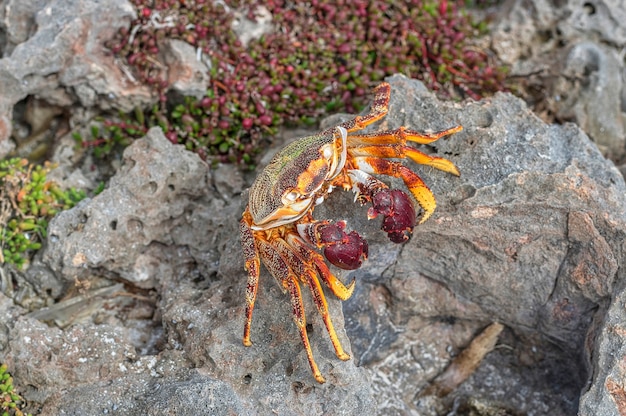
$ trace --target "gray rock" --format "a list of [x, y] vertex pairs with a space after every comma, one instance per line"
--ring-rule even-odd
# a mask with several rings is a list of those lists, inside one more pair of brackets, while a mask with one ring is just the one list
[[602, 42], [619, 48], [626, 44], [626, 27], [623, 22], [626, 22], [626, 11], [622, 0], [595, 0], [591, 1], [581, 0], [576, 0], [565, 3], [565, 7], [568, 11], [567, 16], [559, 27], [566, 37], [593, 34]]
[[203, 62], [197, 59], [196, 49], [190, 44], [180, 40], [171, 39], [166, 41], [161, 49], [162, 58], [167, 67], [167, 74], [168, 82], [171, 90], [183, 96], [192, 96], [200, 99], [206, 95], [207, 87], [209, 80], [208, 68]]
[[593, 369], [593, 374], [588, 391], [581, 396], [579, 415], [621, 415], [626, 413], [626, 398], [623, 386], [623, 381], [626, 375], [623, 360], [626, 355], [626, 329], [624, 325], [626, 321], [626, 293], [624, 289], [624, 278], [622, 274], [619, 286], [615, 292], [610, 308], [600, 321], [596, 322], [597, 328], [597, 338], [590, 338], [588, 347], [593, 349], [594, 364]]
[[213, 241], [209, 238], [203, 241], [190, 240], [190, 235], [181, 229], [191, 226], [202, 228], [221, 219], [210, 220], [210, 216], [224, 208], [224, 201], [216, 198], [210, 201], [205, 199], [210, 180], [208, 167], [197, 155], [186, 151], [182, 145], [174, 146], [165, 138], [159, 127], [152, 129], [145, 138], [136, 142], [124, 151], [124, 165], [110, 181], [108, 188], [92, 199], [83, 201], [75, 209], [63, 212], [54, 218], [49, 227], [50, 237], [42, 258], [57, 275], [71, 280], [88, 276], [95, 269], [105, 269], [143, 287], [153, 287], [156, 279], [163, 273], [172, 273], [160, 260], [166, 247], [171, 245], [188, 246], [191, 252], [208, 264], [217, 260]]
[[[245, 202], [241, 200], [242, 178], [223, 168], [212, 174], [199, 158], [168, 142], [156, 128], [126, 150], [122, 167], [103, 193], [54, 218], [42, 262], [66, 284], [76, 281], [78, 293], [88, 302], [90, 287], [107, 277], [126, 282], [125, 291], [105, 301], [104, 305], [64, 330], [47, 327], [29, 315], [8, 321], [0, 359], [13, 369], [15, 380], [32, 406], [46, 413], [87, 414], [106, 411], [133, 414], [196, 414], [203, 409], [229, 409], [238, 414], [443, 414], [470, 406], [530, 414], [572, 415], [589, 376], [594, 378], [580, 410], [600, 404], [610, 411], [614, 393], [600, 384], [619, 376], [619, 347], [623, 335], [601, 325], [615, 289], [623, 287], [624, 236], [626, 228], [626, 185], [617, 170], [575, 125], [545, 125], [520, 100], [508, 94], [466, 104], [440, 102], [419, 83], [398, 75], [389, 79], [393, 87], [389, 114], [376, 128], [393, 128], [403, 125], [420, 131], [438, 130], [462, 124], [465, 131], [434, 143], [423, 150], [452, 160], [463, 172], [460, 178], [429, 168], [413, 166], [437, 196], [438, 207], [430, 221], [416, 228], [412, 240], [404, 245], [393, 245], [379, 229], [380, 222], [366, 220], [366, 208], [353, 204], [351, 192], [336, 192], [314, 211], [318, 218], [344, 219], [370, 241], [370, 258], [361, 269], [342, 275], [344, 280], [357, 277], [357, 292], [344, 304], [328, 295], [329, 308], [340, 340], [353, 359], [344, 363], [336, 358], [318, 313], [303, 288], [313, 352], [327, 383], [319, 386], [313, 379], [292, 318], [290, 302], [264, 270], [252, 324], [253, 347], [242, 346], [245, 281], [237, 226]], [[495, 320], [507, 325], [499, 344], [470, 378], [446, 398], [419, 394], [484, 327]], [[621, 318], [615, 305], [610, 308], [609, 323]], [[403, 184], [395, 179], [388, 181], [402, 190]]]
[[623, 0], [613, 0], [550, 2], [540, 0], [524, 1], [512, 0], [499, 10], [492, 32], [492, 42], [499, 57], [511, 66], [511, 74], [519, 78], [519, 88], [545, 118], [575, 122], [598, 144], [604, 155], [620, 163], [626, 155], [626, 116], [623, 97], [626, 92], [622, 50], [626, 33]]
[[[540, 39], [540, 33], [545, 32], [558, 18], [558, 10], [546, 1], [542, 0], [537, 0], [529, 4], [519, 0], [509, 0], [503, 7], [498, 9], [498, 14], [491, 29], [491, 36], [493, 40], [493, 48], [501, 61], [512, 67], [513, 74], [528, 72], [530, 70], [523, 64], [531, 58], [553, 50], [556, 46], [553, 40]], [[529, 69], [537, 70], [537, 67]]]
[[3, 1], [0, 5], [0, 27], [5, 35], [0, 48], [4, 55], [10, 54], [17, 45], [26, 41], [31, 36], [36, 24], [35, 19], [36, 13], [41, 10], [46, 3], [46, 0], [40, 0], [38, 1]]
[[86, 0], [56, 1], [33, 0], [29, 1], [6, 1], [0, 4], [5, 15], [0, 28], [7, 32], [0, 67], [0, 156], [4, 156], [12, 147], [8, 142], [11, 130], [12, 107], [29, 95], [35, 95], [51, 104], [66, 107], [78, 103], [83, 106], [97, 106], [103, 109], [115, 107], [128, 111], [138, 105], [149, 103], [152, 99], [150, 92], [146, 87], [132, 84], [104, 47], [102, 39], [110, 39], [122, 27], [126, 26], [135, 15], [135, 9], [125, 0], [103, 2]]
[[234, 11], [234, 17], [231, 28], [245, 47], [251, 40], [259, 38], [266, 34], [271, 32], [273, 28], [272, 23], [272, 16], [268, 9], [262, 5], [255, 8], [255, 19], [251, 20], [247, 18], [247, 10], [238, 10]]
[[[65, 395], [58, 394], [51, 397], [41, 411], [42, 414], [66, 414], [70, 415], [91, 414], [158, 415], [170, 413], [180, 415], [197, 415], [206, 414], [225, 415], [232, 414], [243, 415], [252, 413], [239, 403], [225, 384], [192, 371], [174, 377], [162, 378], [145, 374], [119, 377], [114, 382], [108, 381], [95, 384], [79, 386], [72, 394], [83, 399], [79, 400], [68, 400]], [[206, 400], [198, 400], [199, 397], [206, 397]]]
[[625, 128], [626, 117], [624, 117], [621, 106], [621, 94], [624, 89], [622, 79], [623, 75], [618, 53], [614, 50], [592, 42], [584, 41], [572, 46], [562, 64], [561, 76], [554, 84], [554, 93], [556, 117], [562, 120], [573, 120], [594, 140], [605, 155], [612, 159], [617, 160], [624, 156], [626, 139]]

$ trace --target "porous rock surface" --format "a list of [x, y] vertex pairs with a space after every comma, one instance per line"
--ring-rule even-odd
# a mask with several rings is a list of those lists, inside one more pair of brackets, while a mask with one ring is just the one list
[[[125, 150], [123, 166], [102, 193], [55, 218], [50, 227], [49, 240], [42, 259], [60, 280], [88, 281], [93, 274], [111, 276], [158, 293], [154, 324], [139, 335], [149, 339], [139, 346], [135, 339], [139, 330], [112, 318], [102, 318], [101, 324], [79, 323], [64, 331], [47, 327], [31, 318], [21, 318], [11, 323], [8, 353], [1, 358], [14, 369], [14, 376], [24, 380], [36, 392], [35, 401], [43, 404], [43, 413], [91, 414], [103, 410], [128, 414], [161, 414], [170, 411], [180, 414], [261, 414], [277, 410], [281, 415], [309, 411], [320, 415], [327, 405], [340, 414], [350, 414], [359, 408], [363, 412], [374, 405], [363, 369], [348, 363], [337, 362], [330, 346], [322, 336], [314, 337], [318, 361], [331, 382], [320, 389], [310, 377], [309, 368], [292, 327], [289, 302], [278, 302], [284, 297], [278, 288], [267, 285], [259, 297], [254, 329], [255, 348], [245, 348], [241, 342], [245, 277], [242, 267], [237, 230], [241, 207], [240, 193], [243, 182], [235, 167], [224, 167], [212, 172], [196, 155], [170, 143], [157, 128]], [[160, 337], [158, 352], [141, 356], [136, 351], [142, 348], [155, 349], [149, 336]], [[339, 328], [342, 324], [338, 300], [330, 305]], [[98, 377], [88, 377], [88, 371], [96, 371]]]
[[[619, 407], [620, 358], [610, 354], [623, 345], [618, 323], [623, 276], [626, 187], [620, 174], [575, 125], [545, 125], [518, 99], [506, 93], [478, 102], [458, 104], [440, 102], [418, 82], [399, 76], [389, 79], [393, 87], [389, 115], [377, 128], [444, 129], [460, 123], [465, 131], [434, 143], [430, 150], [457, 163], [462, 173], [460, 178], [429, 168], [414, 167], [435, 193], [439, 204], [434, 216], [416, 229], [410, 242], [401, 246], [389, 242], [376, 221], [366, 221], [366, 208], [353, 204], [351, 193], [336, 192], [315, 211], [319, 218], [343, 218], [370, 241], [370, 258], [362, 268], [342, 277], [357, 279], [357, 292], [343, 305], [329, 295], [329, 306], [341, 341], [354, 358], [346, 363], [336, 359], [322, 323], [304, 289], [313, 351], [327, 382], [319, 386], [312, 377], [293, 322], [288, 299], [264, 270], [252, 327], [253, 347], [241, 345], [245, 279], [237, 232], [245, 188], [253, 178], [237, 176], [233, 167], [210, 170], [199, 158], [168, 142], [157, 128], [127, 148], [121, 169], [103, 192], [54, 218], [41, 262], [63, 287], [107, 278], [126, 283], [125, 289], [106, 299], [101, 312], [61, 329], [45, 325], [1, 297], [0, 308], [9, 318], [1, 327], [0, 361], [8, 364], [32, 408], [44, 414], [90, 414], [103, 412], [131, 414], [372, 414], [443, 414], [459, 404], [477, 403], [524, 414], [574, 414], [582, 390], [582, 415], [601, 403], [611, 415]], [[494, 320], [506, 325], [498, 346], [466, 382], [447, 398], [423, 397], [418, 394], [480, 330]], [[122, 307], [119, 299], [135, 298], [138, 304]], [[132, 316], [141, 305], [145, 314]]]
[[595, 141], [606, 156], [623, 163], [626, 153], [626, 68], [623, 64], [623, 46], [626, 41], [626, 9], [622, 0], [577, 0], [562, 2], [547, 2], [543, 0], [507, 0], [495, 13], [491, 36], [492, 44], [500, 59], [511, 66], [511, 73], [529, 92], [529, 101], [533, 101], [532, 95], [541, 95], [538, 110], [552, 120], [576, 122], [591, 139]]
[[[61, 112], [70, 108], [73, 119], [82, 122], [93, 116], [92, 111], [121, 110], [128, 112], [155, 102], [157, 98], [148, 87], [136, 81], [123, 64], [105, 47], [105, 41], [112, 38], [122, 28], [127, 28], [136, 14], [135, 8], [127, 0], [98, 1], [94, 0], [2, 0], [0, 4], [0, 158], [15, 148], [15, 142], [10, 139], [14, 129], [12, 121], [14, 107], [23, 101], [35, 97], [37, 101]], [[168, 68], [172, 91], [185, 95], [203, 96], [208, 79], [206, 64], [196, 61], [195, 49], [183, 42], [173, 40], [168, 42], [162, 53]], [[30, 129], [37, 128], [31, 123]]]
[[[519, 100], [506, 93], [478, 102], [456, 104], [439, 102], [419, 82], [393, 76], [390, 114], [377, 128], [444, 129], [460, 123], [465, 131], [429, 146], [430, 151], [454, 161], [463, 173], [460, 179], [431, 168], [414, 167], [435, 193], [439, 205], [433, 217], [415, 230], [412, 240], [404, 245], [393, 245], [347, 193], [336, 192], [315, 211], [318, 218], [345, 219], [370, 242], [370, 258], [360, 270], [342, 275], [343, 280], [358, 279], [354, 296], [343, 304], [329, 296], [329, 305], [340, 340], [354, 358], [346, 363], [336, 359], [322, 323], [303, 288], [313, 351], [327, 382], [323, 387], [313, 380], [293, 322], [288, 299], [264, 270], [252, 328], [253, 347], [241, 345], [245, 279], [236, 228], [253, 175], [242, 175], [233, 165], [212, 169], [155, 130], [126, 149], [122, 167], [102, 193], [53, 219], [45, 248], [23, 277], [46, 302], [62, 301], [31, 315], [0, 293], [0, 362], [6, 363], [34, 414], [373, 414], [432, 415], [481, 409], [492, 414], [609, 415], [626, 413], [624, 374], [626, 303], [624, 276], [625, 186], [621, 175], [577, 126], [544, 124]], [[624, 43], [623, 8], [618, 0], [556, 2], [507, 0], [494, 26], [493, 44], [500, 57], [513, 64], [513, 74], [530, 78], [539, 73], [548, 79], [549, 109], [557, 120], [575, 120], [606, 154], [620, 160], [624, 154], [624, 70], [618, 50]], [[101, 43], [129, 21], [134, 12], [126, 1], [0, 1], [0, 155], [9, 151], [13, 105], [32, 95], [59, 107], [131, 108], [154, 99], [146, 89], [127, 80]], [[420, 394], [481, 329], [495, 320], [507, 326], [495, 348], [466, 382], [445, 399]], [[186, 94], [201, 91], [201, 68], [175, 64], [192, 53], [186, 45], [173, 43], [171, 63]], [[107, 286], [114, 288], [105, 296], [93, 295]], [[283, 143], [279, 137], [264, 163]]]

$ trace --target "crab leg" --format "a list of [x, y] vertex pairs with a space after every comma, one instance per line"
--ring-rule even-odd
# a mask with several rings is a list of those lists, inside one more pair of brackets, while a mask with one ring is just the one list
[[322, 279], [326, 285], [336, 297], [343, 301], [351, 297], [355, 287], [355, 279], [346, 287], [340, 280], [331, 273], [322, 255], [311, 250], [304, 241], [294, 235], [289, 235], [288, 237], [290, 245], [295, 248], [307, 264], [314, 264], [317, 270], [318, 274]]
[[384, 158], [403, 158], [408, 157], [416, 163], [431, 166], [437, 169], [459, 176], [460, 174], [458, 170], [454, 164], [448, 160], [440, 157], [428, 155], [410, 146], [405, 145], [407, 140], [423, 144], [428, 144], [448, 135], [458, 132], [462, 130], [462, 126], [457, 126], [449, 129], [433, 133], [421, 133], [400, 127], [398, 129], [363, 135], [349, 135], [349, 153], [353, 156], [372, 156]]
[[349, 136], [349, 146], [365, 144], [365, 145], [388, 144], [395, 144], [399, 143], [404, 144], [408, 141], [415, 142], [421, 144], [429, 144], [443, 137], [459, 132], [463, 130], [462, 126], [456, 126], [451, 128], [437, 132], [427, 133], [419, 132], [401, 127], [393, 130], [389, 130], [366, 134], [357, 134]]
[[361, 146], [348, 149], [351, 156], [372, 156], [380, 158], [403, 158], [408, 157], [416, 163], [425, 165], [459, 176], [460, 173], [455, 165], [447, 159], [440, 157], [428, 155], [412, 147], [399, 144], [392, 144], [388, 145], [383, 145]]
[[291, 273], [283, 283], [284, 287], [290, 292], [294, 320], [299, 330], [302, 342], [306, 351], [307, 357], [315, 379], [320, 383], [324, 383], [325, 381], [314, 359], [306, 328], [306, 320], [300, 288], [295, 276]]
[[270, 243], [260, 240], [259, 249], [265, 265], [270, 272], [280, 283], [283, 290], [289, 292], [291, 299], [293, 318], [299, 330], [302, 342], [304, 346], [311, 369], [316, 380], [320, 383], [324, 383], [325, 381], [314, 359], [312, 351], [306, 330], [306, 317], [300, 289], [297, 278], [291, 269], [288, 258], [285, 258], [278, 249], [282, 240], [277, 238]]
[[275, 240], [275, 246], [279, 251], [281, 255], [285, 258], [295, 273], [299, 275], [301, 280], [305, 282], [309, 287], [314, 301], [318, 310], [322, 316], [325, 325], [338, 358], [345, 361], [351, 358], [344, 350], [338, 338], [328, 311], [328, 305], [317, 275], [316, 271], [309, 266], [305, 262], [298, 254], [294, 252], [292, 247], [285, 240]]
[[381, 174], [401, 178], [420, 206], [425, 211], [418, 224], [420, 224], [426, 221], [432, 214], [436, 207], [436, 201], [432, 192], [419, 176], [401, 163], [373, 157], [354, 157], [353, 162], [359, 169], [371, 174]]
[[311, 291], [313, 299], [322, 317], [336, 354], [339, 359], [345, 361], [350, 359], [350, 355], [345, 352], [339, 340], [333, 325], [328, 309], [328, 304], [319, 281], [315, 274], [307, 274], [307, 284]]
[[250, 215], [246, 209], [240, 224], [240, 229], [242, 248], [245, 260], [245, 268], [248, 272], [248, 276], [246, 290], [246, 307], [245, 314], [246, 318], [244, 326], [243, 343], [246, 346], [251, 346], [250, 333], [251, 323], [255, 300], [257, 295], [259, 282], [260, 266], [259, 253], [255, 241], [252, 229], [250, 227]]
[[370, 108], [370, 112], [363, 116], [357, 116], [354, 118], [339, 125], [347, 130], [348, 133], [360, 130], [373, 123], [383, 118], [388, 113], [388, 105], [390, 97], [391, 88], [388, 83], [384, 82], [373, 89], [375, 95]]

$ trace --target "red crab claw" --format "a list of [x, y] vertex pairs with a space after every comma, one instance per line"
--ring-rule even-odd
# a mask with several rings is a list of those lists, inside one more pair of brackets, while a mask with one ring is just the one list
[[400, 190], [381, 189], [372, 196], [371, 201], [373, 205], [368, 211], [368, 218], [372, 219], [381, 214], [384, 216], [381, 228], [387, 233], [390, 240], [395, 243], [402, 243], [408, 240], [416, 223], [416, 215], [414, 206], [411, 200], [407, 194]]
[[321, 221], [317, 223], [298, 225], [299, 234], [306, 240], [320, 247], [324, 247], [323, 253], [326, 259], [335, 266], [345, 270], [353, 270], [358, 269], [367, 258], [368, 252], [368, 243], [355, 231], [348, 233], [345, 232], [346, 222], [341, 220], [334, 224], [327, 221]]

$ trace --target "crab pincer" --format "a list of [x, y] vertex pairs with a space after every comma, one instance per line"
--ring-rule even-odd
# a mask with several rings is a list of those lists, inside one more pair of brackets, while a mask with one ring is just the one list
[[342, 220], [335, 223], [328, 221], [321, 221], [316, 223], [302, 224], [298, 225], [299, 234], [306, 240], [318, 246], [323, 248], [324, 257], [332, 264], [344, 270], [353, 270], [358, 269], [367, 258], [368, 252], [368, 246], [367, 241], [360, 236], [356, 231], [345, 233], [346, 222]]
[[375, 218], [379, 215], [384, 215], [381, 229], [387, 233], [389, 239], [395, 243], [402, 243], [408, 240], [412, 231], [416, 224], [416, 214], [414, 206], [409, 196], [404, 192], [400, 190], [392, 190], [387, 188], [381, 189], [373, 195], [371, 199], [372, 205], [368, 210], [368, 218], [371, 219]]

